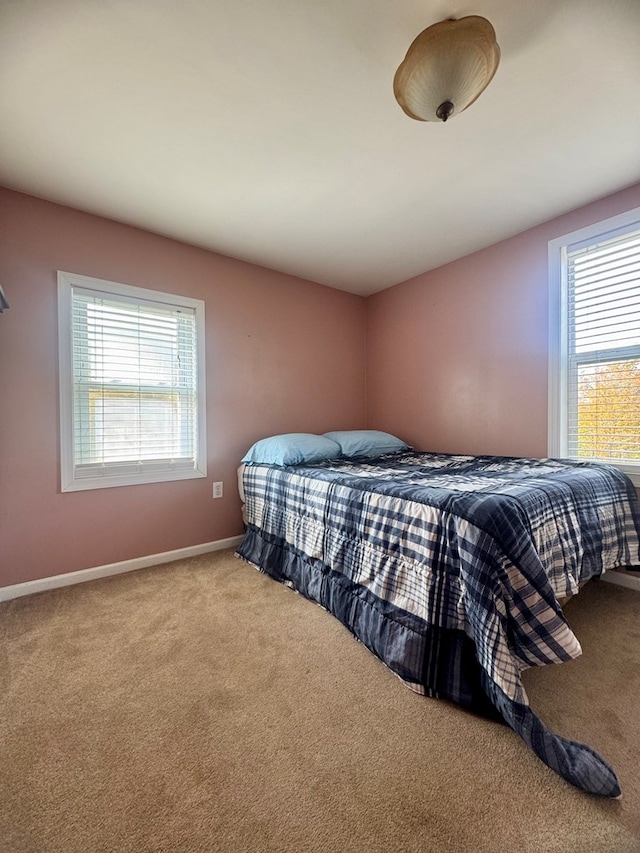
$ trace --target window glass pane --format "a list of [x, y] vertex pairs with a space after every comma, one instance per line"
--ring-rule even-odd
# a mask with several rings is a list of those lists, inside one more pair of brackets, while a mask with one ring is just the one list
[[183, 436], [180, 399], [177, 395], [150, 394], [140, 398], [136, 395], [124, 393], [90, 393], [91, 424], [90, 462], [100, 463], [175, 458], [191, 455], [191, 440], [193, 435], [188, 418], [185, 424], [187, 428]]
[[633, 232], [569, 252], [567, 272], [569, 301], [568, 312], [570, 327], [570, 349], [577, 353], [585, 353], [589, 351], [640, 345], [640, 232]]
[[577, 390], [575, 406], [569, 420], [569, 445], [571, 455], [608, 460], [640, 460], [640, 359], [609, 363], [578, 365], [576, 372]]
[[134, 306], [120, 306], [101, 300], [90, 301], [85, 297], [75, 302], [76, 319], [74, 341], [75, 356], [82, 361], [82, 371], [89, 380], [95, 382], [116, 382], [135, 385], [175, 385], [192, 378], [195, 352], [193, 346], [193, 314], [162, 312]]

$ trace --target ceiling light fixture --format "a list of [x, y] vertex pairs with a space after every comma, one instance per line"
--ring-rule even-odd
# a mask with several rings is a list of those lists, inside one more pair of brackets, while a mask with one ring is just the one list
[[464, 110], [476, 100], [492, 80], [500, 61], [500, 51], [493, 26], [484, 17], [469, 16], [458, 19], [444, 20], [429, 27], [420, 33], [408, 49], [406, 56], [396, 72], [393, 86], [396, 99], [406, 114], [414, 119], [422, 121], [445, 121]]

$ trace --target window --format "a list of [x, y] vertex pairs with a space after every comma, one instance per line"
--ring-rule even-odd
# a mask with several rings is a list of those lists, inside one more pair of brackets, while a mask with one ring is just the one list
[[206, 476], [204, 373], [204, 302], [59, 271], [58, 276], [62, 491], [67, 491], [156, 482]]
[[550, 301], [550, 438], [549, 455], [609, 462], [617, 465], [630, 475], [636, 485], [640, 485], [640, 208], [549, 242]]

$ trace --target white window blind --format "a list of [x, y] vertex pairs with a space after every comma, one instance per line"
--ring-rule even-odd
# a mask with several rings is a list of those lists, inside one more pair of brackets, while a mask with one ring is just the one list
[[558, 311], [558, 318], [551, 317], [552, 341], [551, 386], [557, 400], [552, 401], [551, 453], [580, 459], [605, 461], [618, 465], [640, 482], [640, 231], [639, 210], [601, 224], [601, 231], [597, 234], [597, 226], [550, 243], [551, 311]]
[[572, 456], [613, 461], [640, 460], [640, 230], [567, 253], [569, 352], [568, 379], [570, 392], [569, 398], [568, 447]]
[[205, 475], [203, 446], [204, 410], [201, 356], [203, 303], [166, 294], [63, 273], [59, 274], [61, 335], [61, 408], [63, 415], [63, 490], [158, 481]]

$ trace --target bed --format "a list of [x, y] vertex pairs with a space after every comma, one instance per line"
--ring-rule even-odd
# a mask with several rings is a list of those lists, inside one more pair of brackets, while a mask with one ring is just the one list
[[323, 455], [247, 454], [239, 471], [246, 532], [236, 552], [240, 558], [325, 607], [412, 689], [429, 696], [447, 699], [475, 712], [505, 721], [552, 770], [583, 791], [610, 797], [621, 795], [615, 772], [595, 750], [552, 733], [532, 711], [520, 675], [527, 667], [563, 662], [581, 655], [580, 645], [563, 614], [560, 601], [576, 594], [584, 582], [618, 566], [640, 569], [640, 516], [636, 492], [629, 479], [614, 466], [566, 461], [415, 452], [404, 443], [373, 444], [368, 453], [347, 454], [349, 433], [326, 433], [338, 445]]

